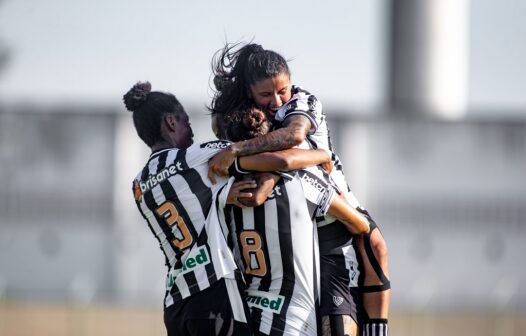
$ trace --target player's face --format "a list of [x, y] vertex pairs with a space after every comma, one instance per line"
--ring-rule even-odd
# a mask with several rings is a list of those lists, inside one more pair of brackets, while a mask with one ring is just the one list
[[175, 140], [178, 148], [186, 148], [193, 144], [193, 133], [189, 119], [188, 114], [184, 113], [175, 118]]
[[267, 113], [272, 120], [273, 120], [278, 109], [291, 99], [291, 87], [290, 76], [284, 72], [274, 77], [258, 81], [250, 86], [250, 92], [251, 98], [255, 101], [256, 105]]

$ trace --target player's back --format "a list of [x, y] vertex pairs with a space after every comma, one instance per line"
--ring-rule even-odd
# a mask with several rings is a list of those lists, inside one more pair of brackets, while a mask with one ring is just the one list
[[[213, 186], [207, 177], [208, 161], [227, 142], [213, 142], [193, 145], [186, 149], [165, 149], [152, 153], [146, 165], [133, 182], [133, 189], [136, 202], [139, 209], [159, 243], [164, 254], [169, 271], [167, 278], [167, 291], [165, 299], [165, 306], [169, 306], [175, 301], [183, 299], [204, 289], [235, 268], [233, 263], [224, 267], [216, 267], [214, 261], [223, 256], [229, 257], [228, 246], [219, 239], [209, 239], [215, 227], [207, 227], [206, 220], [211, 207], [216, 189], [224, 185], [225, 179]], [[223, 234], [214, 230], [213, 234]]]

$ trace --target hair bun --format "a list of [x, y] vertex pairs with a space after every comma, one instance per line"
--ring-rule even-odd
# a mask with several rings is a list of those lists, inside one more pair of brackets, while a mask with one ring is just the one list
[[147, 82], [137, 82], [123, 97], [123, 99], [126, 109], [133, 112], [139, 107], [146, 101], [148, 96], [151, 91], [151, 86], [150, 82], [146, 81]]

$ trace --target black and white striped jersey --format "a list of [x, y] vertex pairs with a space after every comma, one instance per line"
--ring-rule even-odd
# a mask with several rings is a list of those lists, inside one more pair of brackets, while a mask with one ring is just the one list
[[334, 189], [329, 187], [326, 182], [306, 171], [302, 170], [292, 175], [292, 179], [282, 178], [263, 205], [253, 208], [226, 207], [225, 212], [225, 220], [230, 230], [228, 241], [240, 263], [240, 267], [244, 272], [247, 285], [247, 302], [251, 310], [255, 330], [268, 335], [317, 335], [315, 304], [319, 290], [319, 262], [316, 227], [314, 223], [314, 217], [326, 214], [334, 195]]
[[[222, 277], [231, 276], [236, 267], [233, 256], [228, 247], [223, 232], [217, 222], [213, 223], [207, 222], [208, 214], [216, 201], [223, 209], [229, 185], [225, 189], [226, 179], [221, 177], [216, 184], [212, 185], [207, 176], [209, 159], [231, 143], [224, 141], [213, 141], [201, 144], [195, 144], [186, 149], [165, 149], [152, 153], [146, 165], [133, 181], [133, 191], [137, 206], [160, 245], [165, 257], [168, 270], [166, 282], [165, 308], [206, 288]], [[216, 196], [218, 191], [223, 191], [223, 195]]]
[[[330, 151], [334, 167], [333, 171], [331, 172], [330, 177], [334, 182], [342, 195], [353, 207], [365, 213], [365, 210], [361, 206], [348, 185], [345, 178], [341, 161], [338, 156], [334, 153], [330, 137], [330, 133], [322, 107], [322, 103], [312, 94], [298, 86], [292, 86], [292, 98], [277, 111], [275, 118], [278, 122], [282, 122], [288, 117], [294, 115], [302, 115], [308, 118], [311, 122], [311, 129], [308, 134], [306, 139], [314, 148], [323, 149]], [[318, 222], [318, 226], [323, 226], [331, 223], [336, 220], [328, 215], [325, 219]]]

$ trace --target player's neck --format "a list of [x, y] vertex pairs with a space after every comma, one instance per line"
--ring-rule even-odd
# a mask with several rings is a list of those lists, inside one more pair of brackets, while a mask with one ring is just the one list
[[165, 141], [161, 142], [159, 142], [151, 146], [151, 151], [154, 152], [164, 149], [169, 148], [173, 148], [175, 147], [171, 144]]

